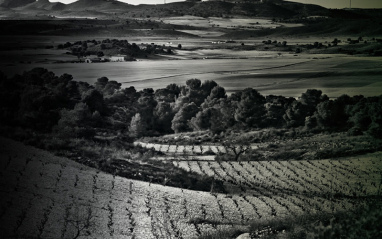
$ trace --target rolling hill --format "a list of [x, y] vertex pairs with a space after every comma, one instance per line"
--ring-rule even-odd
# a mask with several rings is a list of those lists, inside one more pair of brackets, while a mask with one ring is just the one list
[[147, 17], [145, 16], [158, 17], [190, 15], [206, 17], [237, 16], [281, 18], [296, 18], [311, 16], [321, 16], [323, 17], [355, 19], [364, 18], [368, 15], [366, 11], [352, 11], [333, 9], [329, 9], [316, 5], [291, 2], [279, 0], [275, 1], [267, 1], [262, 3], [258, 1], [202, 1], [190, 1], [152, 5], [142, 4], [137, 6], [128, 4], [117, 0], [79, 0], [69, 4], [65, 4], [54, 2], [47, 0], [0, 0], [0, 7], [11, 9], [33, 16], [38, 11], [51, 11], [59, 14], [61, 13], [66, 15], [71, 12], [76, 13], [93, 11], [97, 13], [109, 15], [117, 13], [121, 13], [127, 17]]
[[129, 4], [114, 0], [79, 0], [77, 1], [67, 5], [65, 8], [66, 11], [77, 11], [90, 10], [94, 10], [104, 12], [120, 11], [124, 11], [129, 9], [131, 5]]
[[33, 2], [24, 6], [18, 8], [21, 10], [41, 10], [56, 11], [60, 11], [65, 9], [66, 5], [62, 3], [58, 2], [51, 2], [48, 0], [38, 0], [40, 1]]
[[11, 8], [13, 8], [27, 5], [28, 4], [35, 2], [35, 0], [0, 0], [0, 7]]

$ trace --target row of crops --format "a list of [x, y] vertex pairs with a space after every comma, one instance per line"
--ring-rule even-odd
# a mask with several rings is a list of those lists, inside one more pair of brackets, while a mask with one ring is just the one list
[[350, 158], [346, 160], [338, 160], [266, 162], [226, 162], [204, 161], [173, 161], [175, 165], [184, 169], [211, 176], [224, 181], [230, 193], [226, 194], [215, 193], [211, 184], [211, 192], [201, 192], [181, 189], [127, 179], [97, 171], [64, 158], [56, 157], [49, 153], [8, 140], [1, 138], [0, 185], [1, 206], [0, 211], [0, 230], [2, 237], [67, 238], [175, 238], [196, 238], [207, 233], [235, 228], [245, 229], [247, 224], [252, 220], [265, 221], [275, 217], [297, 216], [308, 213], [346, 211], [360, 204], [359, 196], [378, 194], [381, 179], [378, 169], [382, 166], [379, 160], [382, 154], [373, 154], [366, 158]]
[[[173, 145], [159, 144], [151, 143], [139, 142], [135, 142], [134, 144], [135, 146], [139, 146], [150, 149], [167, 154], [182, 154], [197, 155], [204, 154], [210, 152], [212, 152], [216, 154], [221, 153], [225, 153], [227, 152], [225, 147], [220, 145]], [[255, 149], [259, 147], [258, 145], [252, 145], [250, 148]]]
[[217, 161], [174, 161], [173, 164], [188, 171], [215, 177], [215, 178], [240, 187], [249, 191], [254, 190], [261, 192], [261, 194], [269, 192], [273, 193], [277, 193], [284, 190], [293, 194], [302, 194], [314, 196], [332, 195], [356, 197], [365, 196], [376, 195], [380, 189], [382, 166], [380, 161], [381, 153], [371, 154], [367, 159], [364, 158], [360, 159], [356, 157], [347, 159], [337, 160], [288, 161], [269, 161], [247, 162]]

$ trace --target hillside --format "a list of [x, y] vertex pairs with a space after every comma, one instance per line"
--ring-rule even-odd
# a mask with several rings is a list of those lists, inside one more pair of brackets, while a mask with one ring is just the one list
[[40, 1], [33, 2], [24, 6], [20, 7], [19, 9], [24, 11], [39, 10], [56, 11], [60, 11], [65, 9], [66, 5], [62, 3], [58, 2], [51, 2], [48, 0], [38, 0]]
[[224, 36], [229, 39], [231, 38], [238, 39], [245, 39], [251, 37], [259, 37], [270, 36], [274, 37], [283, 36], [308, 37], [313, 35], [318, 36], [331, 36], [335, 37], [342, 36], [375, 36], [377, 37], [382, 36], [382, 21], [370, 19], [356, 20], [358, 19], [323, 19], [319, 21], [308, 22], [304, 26], [288, 28], [265, 29], [257, 31], [248, 30], [244, 30], [232, 32], [228, 33]]
[[[248, 226], [255, 221], [259, 225], [265, 225], [276, 218], [280, 221], [289, 217], [315, 217], [316, 213], [331, 213], [358, 208], [369, 196], [371, 204], [373, 196], [378, 193], [380, 160], [380, 153], [337, 160], [263, 162], [237, 162], [195, 161], [186, 158], [172, 162], [175, 166], [203, 175], [213, 175], [217, 178], [222, 178], [232, 185], [233, 193], [225, 194], [193, 191], [114, 176], [38, 149], [4, 138], [0, 138], [1, 167], [0, 172], [0, 188], [1, 202], [0, 234], [5, 238], [159, 238], [178, 238], [191, 239], [219, 232], [224, 234], [220, 238], [227, 238], [249, 230]], [[330, 196], [332, 192], [336, 192], [334, 201]]]
[[35, 0], [0, 0], [0, 6], [2, 7], [9, 8], [13, 8], [27, 5], [27, 4], [35, 2]]
[[65, 8], [66, 11], [77, 11], [90, 10], [94, 10], [102, 12], [119, 11], [123, 11], [129, 9], [131, 5], [115, 0], [79, 0], [77, 1], [67, 5]]
[[[114, 0], [81, 0], [68, 4], [64, 4], [56, 2], [49, 2], [49, 0], [42, 0], [38, 1], [32, 0], [0, 0], [0, 7], [17, 10], [23, 15], [26, 14], [34, 17], [38, 11], [51, 11], [58, 15], [69, 16], [75, 16], [79, 14], [85, 16], [93, 15], [95, 17], [114, 17], [117, 12], [121, 18], [150, 17], [164, 17], [190, 15], [206, 17], [233, 17], [237, 16], [258, 17], [265, 17], [281, 19], [298, 19], [302, 17], [316, 16], [346, 19], [357, 19], [380, 16], [379, 11], [365, 10], [350, 11], [346, 10], [331, 9], [327, 9], [318, 5], [306, 4], [284, 1], [268, 1], [261, 3], [258, 1], [193, 1], [177, 2], [165, 4], [158, 4], [154, 5], [142, 4], [137, 6]], [[5, 16], [8, 15], [5, 11]]]
[[[207, 211], [208, 218], [218, 214], [215, 198], [209, 193], [198, 192], [169, 187], [132, 180], [110, 175], [74, 162], [8, 139], [1, 138], [0, 150], [1, 154], [0, 187], [1, 202], [0, 235], [4, 238], [76, 238], [80, 236], [84, 238], [163, 238], [167, 236], [173, 236], [177, 233], [182, 233], [184, 238], [190, 238], [197, 233], [194, 225], [187, 221], [200, 216], [202, 204], [211, 206]], [[206, 228], [201, 225], [200, 229], [196, 227], [200, 234], [214, 228]], [[234, 209], [226, 208], [227, 212], [235, 213]], [[222, 224], [222, 228], [230, 228], [233, 226]], [[189, 211], [185, 217], [181, 216], [185, 211]]]

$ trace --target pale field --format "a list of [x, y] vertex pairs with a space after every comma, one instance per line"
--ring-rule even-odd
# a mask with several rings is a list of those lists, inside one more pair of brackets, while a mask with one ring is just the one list
[[[280, 218], [320, 212], [330, 212], [346, 211], [361, 205], [363, 203], [351, 196], [371, 196], [377, 194], [382, 167], [381, 153], [377, 153], [337, 160], [263, 162], [227, 162], [178, 160], [173, 162], [175, 166], [204, 175], [208, 175], [224, 181], [229, 193], [225, 194], [193, 191], [132, 180], [106, 174], [64, 158], [54, 156], [47, 152], [6, 139], [1, 138], [0, 151], [1, 158], [0, 163], [0, 192], [1, 196], [0, 231], [2, 238], [16, 237], [41, 238], [74, 238], [78, 228], [84, 228], [79, 231], [81, 238], [137, 238], [141, 239], [152, 238], [197, 238], [201, 235], [219, 230], [241, 229], [245, 231], [250, 221], [265, 222], [276, 217]], [[326, 195], [336, 193], [350, 196], [341, 197], [331, 200]]]
[[[321, 90], [330, 97], [337, 97], [343, 94], [373, 96], [382, 94], [381, 80], [382, 70], [382, 57], [364, 57], [333, 54], [328, 55], [320, 54], [305, 54], [281, 53], [274, 51], [253, 51], [222, 49], [214, 49], [216, 45], [211, 42], [229, 40], [222, 37], [218, 39], [212, 37], [198, 38], [170, 38], [166, 37], [118, 38], [116, 39], [126, 39], [139, 45], [154, 43], [160, 45], [172, 46], [176, 48], [177, 44], [182, 44], [182, 50], [176, 49], [174, 55], [143, 59], [136, 62], [92, 64], [66, 63], [61, 64], [53, 63], [61, 60], [66, 61], [77, 60], [77, 57], [65, 54], [66, 50], [40, 49], [45, 46], [86, 39], [66, 36], [54, 36], [47, 38], [39, 36], [27, 36], [17, 39], [13, 36], [5, 36], [0, 39], [1, 44], [19, 48], [21, 50], [11, 50], [3, 49], [0, 53], [0, 68], [6, 75], [11, 76], [38, 67], [43, 67], [59, 75], [66, 73], [73, 75], [74, 80], [87, 82], [92, 84], [100, 77], [105, 76], [112, 80], [121, 82], [123, 87], [134, 86], [138, 91], [147, 88], [160, 89], [172, 83], [183, 85], [188, 79], [197, 78], [203, 81], [208, 80], [213, 80], [226, 89], [228, 94], [249, 87], [254, 88], [266, 96], [271, 94], [297, 97], [307, 90], [313, 88]], [[331, 42], [332, 36], [298, 38], [290, 37], [268, 38], [279, 42], [285, 40], [291, 44], [302, 44], [318, 42]], [[223, 45], [229, 47], [240, 47], [240, 42], [245, 42], [245, 45], [256, 45], [261, 44], [263, 38], [254, 38]], [[100, 41], [106, 38], [95, 38]], [[250, 23], [253, 19], [245, 20]], [[345, 41], [346, 37], [342, 37], [341, 40]]]
[[287, 27], [294, 27], [303, 26], [303, 24], [297, 24], [277, 23], [273, 23], [271, 19], [263, 18], [231, 18], [211, 17], [207, 18], [191, 16], [186, 16], [180, 17], [174, 17], [160, 18], [160, 20], [167, 24], [184, 25], [196, 27], [201, 27], [205, 28], [214, 27], [218, 29], [221, 28], [243, 28], [254, 27], [255, 29], [259, 29], [274, 28], [282, 26]]
[[183, 85], [189, 79], [196, 78], [202, 80], [213, 80], [226, 89], [230, 93], [249, 87], [255, 88], [264, 95], [282, 95], [296, 98], [308, 89], [319, 89], [330, 97], [337, 97], [343, 94], [373, 96], [382, 94], [381, 80], [382, 70], [382, 57], [365, 57], [338, 55], [303, 55], [283, 54], [279, 55], [275, 52], [271, 52], [220, 50], [205, 50], [192, 51], [179, 51], [179, 55], [174, 57], [180, 60], [144, 60], [133, 62], [93, 64], [77, 63], [65, 63], [61, 64], [41, 63], [5, 65], [2, 69], [8, 76], [38, 67], [43, 67], [59, 75], [66, 73], [73, 75], [74, 80], [87, 82], [92, 84], [100, 77], [105, 76], [112, 80], [121, 82], [123, 87], [133, 86], [138, 90], [149, 88], [157, 89], [163, 88], [172, 83]]
[[224, 35], [226, 33], [218, 31], [201, 30], [179, 30], [179, 31], [187, 33], [198, 36], [203, 37], [219, 37]]

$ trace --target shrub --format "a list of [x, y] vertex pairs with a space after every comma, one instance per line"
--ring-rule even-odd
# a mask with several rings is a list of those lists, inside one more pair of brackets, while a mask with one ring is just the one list
[[203, 155], [216, 155], [216, 153], [211, 150], [206, 150], [208, 151], [203, 152]]
[[314, 238], [319, 239], [349, 238], [360, 238], [367, 239], [378, 238], [382, 238], [382, 224], [380, 223], [382, 219], [382, 210], [381, 205], [377, 206], [373, 206], [367, 205], [366, 207], [358, 209], [355, 213], [340, 213], [331, 218], [329, 222], [320, 222], [320, 224], [314, 228]]
[[270, 156], [271, 159], [276, 160], [301, 160], [304, 158], [301, 156], [307, 152], [303, 150], [293, 150], [295, 151], [290, 150], [286, 150], [282, 152], [278, 152]]

